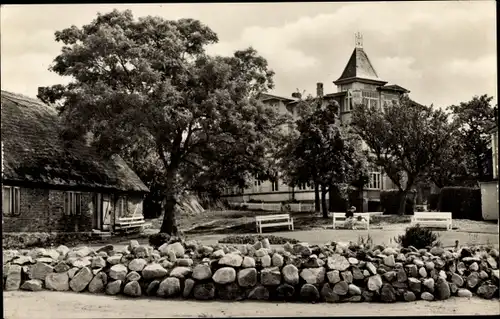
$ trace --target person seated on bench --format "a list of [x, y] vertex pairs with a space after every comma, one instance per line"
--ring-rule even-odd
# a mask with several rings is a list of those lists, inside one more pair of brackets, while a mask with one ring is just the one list
[[356, 212], [356, 208], [355, 206], [351, 206], [351, 208], [347, 211], [345, 216], [346, 216], [345, 224], [344, 224], [347, 229], [357, 229], [357, 225], [363, 225], [367, 223], [367, 221], [364, 217], [360, 216], [359, 215], [356, 219], [354, 216], [355, 210]]

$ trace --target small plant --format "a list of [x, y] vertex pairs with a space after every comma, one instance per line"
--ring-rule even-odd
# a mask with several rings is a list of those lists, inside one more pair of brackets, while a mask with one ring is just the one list
[[299, 241], [295, 239], [278, 236], [270, 235], [232, 235], [218, 240], [219, 243], [236, 244], [253, 244], [258, 241], [260, 241], [266, 238], [268, 239], [270, 244], [279, 245], [285, 244], [287, 242], [294, 244], [298, 243]]
[[373, 241], [372, 237], [368, 234], [366, 238], [366, 239], [362, 236], [358, 236], [358, 245], [362, 245], [366, 248], [368, 248], [372, 247], [373, 243]]
[[439, 244], [438, 238], [439, 234], [435, 233], [431, 230], [426, 228], [421, 228], [419, 224], [415, 225], [417, 226], [408, 227], [404, 234], [394, 238], [397, 243], [403, 247], [408, 248], [406, 247], [412, 246], [418, 249], [427, 248], [425, 247], [432, 246]]
[[170, 239], [170, 235], [169, 235], [165, 233], [157, 233], [149, 236], [149, 244], [156, 249], [165, 243], [167, 243]]

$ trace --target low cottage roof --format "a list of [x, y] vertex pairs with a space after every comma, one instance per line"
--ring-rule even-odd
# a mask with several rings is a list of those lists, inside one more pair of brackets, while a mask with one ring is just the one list
[[97, 188], [128, 192], [132, 191], [141, 192], [149, 192], [148, 188], [141, 180], [119, 156], [113, 156], [107, 159], [99, 155], [95, 149], [86, 145], [82, 142], [76, 141], [69, 142], [62, 140], [59, 133], [62, 127], [55, 107], [46, 104], [39, 100], [1, 90], [1, 137], [3, 145], [3, 180], [12, 182], [49, 185], [62, 187]]

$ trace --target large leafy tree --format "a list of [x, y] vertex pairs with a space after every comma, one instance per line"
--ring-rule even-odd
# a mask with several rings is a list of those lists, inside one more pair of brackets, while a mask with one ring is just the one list
[[383, 168], [384, 171], [399, 189], [401, 196], [399, 213], [404, 215], [407, 193], [419, 182], [426, 178], [431, 166], [441, 159], [448, 147], [454, 132], [453, 126], [448, 120], [447, 114], [442, 110], [421, 105], [411, 100], [405, 95], [400, 98], [399, 102], [385, 105], [381, 108], [375, 106], [355, 105], [352, 115], [352, 128], [363, 140], [369, 148], [367, 154], [372, 163]]
[[65, 134], [66, 138], [81, 138], [91, 132], [95, 146], [109, 154], [129, 152], [131, 158], [138, 152], [149, 155], [142, 160], [150, 164], [163, 199], [164, 219], [160, 232], [175, 233], [174, 210], [179, 193], [186, 187], [207, 187], [203, 180], [224, 176], [226, 184], [242, 184], [247, 176], [262, 171], [266, 152], [270, 147], [273, 136], [279, 135], [279, 125], [282, 120], [277, 111], [258, 102], [256, 95], [273, 87], [272, 73], [264, 59], [251, 48], [235, 52], [232, 57], [208, 56], [205, 52], [205, 47], [218, 41], [217, 36], [211, 29], [196, 20], [186, 19], [171, 21], [149, 16], [135, 20], [131, 12], [115, 10], [106, 14], [99, 14], [96, 19], [80, 28], [75, 26], [56, 32], [56, 40], [65, 44], [50, 69], [58, 74], [72, 79], [71, 84], [54, 86], [45, 90], [45, 96], [61, 102], [60, 112], [67, 129]]
[[321, 197], [323, 217], [327, 218], [328, 214], [326, 202], [326, 195], [332, 188], [345, 194], [348, 185], [360, 180], [362, 176], [366, 174], [366, 167], [363, 154], [359, 152], [359, 141], [356, 135], [351, 134], [347, 128], [340, 125], [338, 117], [338, 106], [337, 102], [325, 103], [320, 100], [309, 97], [299, 101], [297, 107], [300, 111], [300, 116], [296, 122], [296, 132], [290, 136], [282, 152], [282, 169], [290, 182], [296, 184], [303, 182], [312, 182], [316, 187], [321, 189]]
[[454, 121], [458, 127], [459, 140], [462, 148], [467, 155], [467, 165], [468, 173], [480, 181], [485, 180], [488, 176], [488, 170], [484, 168], [489, 154], [490, 142], [490, 137], [488, 132], [492, 126], [496, 124], [497, 108], [491, 105], [493, 97], [486, 95], [474, 96], [470, 101], [462, 102], [458, 105], [453, 105], [448, 108], [452, 113]]

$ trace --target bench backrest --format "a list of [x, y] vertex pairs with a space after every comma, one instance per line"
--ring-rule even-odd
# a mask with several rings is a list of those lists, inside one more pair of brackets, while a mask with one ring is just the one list
[[447, 219], [452, 219], [452, 213], [450, 212], [414, 212], [414, 217], [418, 219], [419, 218], [426, 218]]
[[290, 215], [288, 214], [282, 214], [278, 215], [274, 215], [258, 216], [254, 217], [256, 218], [256, 221], [266, 221], [284, 219], [289, 219], [290, 217]]
[[[335, 212], [334, 211], [333, 216], [335, 219], [340, 218], [346, 218], [346, 213], [339, 212]], [[356, 217], [361, 216], [365, 218], [369, 218], [370, 217], [370, 213], [363, 213], [359, 212], [361, 213], [354, 213], [353, 216]]]

